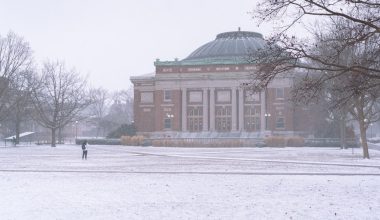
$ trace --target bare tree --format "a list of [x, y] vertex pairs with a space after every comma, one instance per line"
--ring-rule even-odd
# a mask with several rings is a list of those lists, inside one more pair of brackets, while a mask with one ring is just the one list
[[[268, 1], [260, 1], [257, 5], [254, 15], [260, 22], [275, 21], [279, 26], [279, 32], [273, 35], [268, 41], [268, 50], [253, 58], [251, 62], [258, 62], [262, 64], [259, 72], [253, 77], [252, 88], [258, 90], [266, 87], [277, 75], [288, 74], [295, 69], [301, 69], [307, 73], [303, 78], [301, 83], [294, 88], [293, 98], [297, 100], [312, 100], [321, 96], [327, 87], [328, 94], [332, 99], [333, 108], [349, 111], [359, 123], [364, 158], [369, 158], [368, 150], [365, 133], [370, 120], [377, 120], [375, 111], [378, 94], [373, 94], [380, 89], [380, 70], [379, 66], [380, 56], [379, 36], [380, 32], [380, 0], [361, 1], [353, 0], [340, 1], [328, 0], [270, 0]], [[288, 36], [287, 31], [292, 28], [295, 24], [303, 22], [311, 17], [322, 19], [331, 24], [329, 28], [315, 33], [317, 41], [300, 40], [295, 36]]]
[[[331, 72], [337, 73], [334, 75], [344, 74], [347, 72], [355, 72], [359, 74], [365, 75], [370, 78], [380, 79], [380, 69], [361, 63], [355, 62], [351, 62], [347, 65], [337, 61], [344, 51], [354, 45], [376, 38], [380, 33], [380, 0], [359, 1], [355, 0], [338, 1], [332, 0], [263, 0], [258, 3], [253, 15], [259, 22], [274, 21], [279, 25], [279, 32], [268, 39], [268, 47], [267, 54], [261, 55], [270, 55], [260, 61], [270, 65], [263, 66], [267, 71], [261, 71], [256, 77], [261, 83], [262, 88], [266, 87], [273, 78], [279, 74], [286, 72], [295, 68]], [[297, 23], [302, 22], [311, 17], [323, 19], [327, 22], [344, 21], [349, 25], [340, 26], [340, 30], [335, 30], [336, 32], [350, 30], [350, 34], [339, 38], [339, 43], [335, 40], [328, 56], [315, 56], [314, 50], [320, 46], [316, 41], [301, 40], [294, 36], [288, 36], [287, 31]], [[380, 51], [379, 42], [377, 42], [376, 51], [368, 55], [367, 59], [378, 59]], [[332, 79], [329, 75], [326, 80]]]
[[253, 89], [256, 90], [266, 87], [276, 76], [283, 74], [288, 74], [296, 69], [304, 70], [301, 80], [293, 87], [293, 99], [297, 101], [304, 101], [308, 102], [323, 97], [329, 99], [330, 109], [337, 109], [342, 112], [350, 112], [353, 117], [357, 120], [359, 124], [363, 150], [363, 157], [369, 158], [368, 148], [365, 134], [369, 123], [378, 120], [375, 110], [379, 95], [376, 91], [380, 91], [380, 33], [374, 33], [365, 37], [355, 41], [359, 32], [363, 30], [358, 28], [357, 24], [351, 20], [343, 18], [335, 18], [326, 23], [324, 32], [320, 30], [315, 32], [315, 40], [312, 46], [302, 43], [295, 38], [285, 38], [279, 39], [280, 43], [276, 45], [271, 43], [267, 50], [260, 53], [256, 56], [252, 58], [252, 62], [257, 62], [261, 65], [257, 74], [253, 75], [253, 79], [251, 83]]
[[[380, 78], [374, 77], [376, 73], [370, 71], [370, 69], [380, 69], [380, 53], [379, 48], [380, 34], [375, 34], [366, 39], [346, 47], [339, 55], [335, 55], [334, 60], [337, 65], [346, 66], [358, 65], [369, 69], [365, 74], [354, 69], [348, 70], [342, 73], [338, 71], [326, 71], [319, 77], [314, 80], [309, 81], [309, 86], [313, 87], [315, 92], [321, 89], [320, 87], [327, 84], [330, 97], [332, 101], [332, 108], [342, 110], [348, 111], [354, 119], [358, 122], [363, 151], [363, 158], [369, 158], [369, 154], [367, 142], [366, 131], [371, 123], [380, 120], [380, 109], [378, 108], [380, 100]], [[335, 19], [330, 27], [328, 36], [319, 35], [320, 50], [320, 54], [313, 54], [320, 57], [324, 56], [331, 57], [331, 50], [334, 55], [334, 48], [338, 47], [348, 39], [351, 39], [356, 36], [355, 26], [349, 21], [342, 19]], [[302, 90], [305, 94], [305, 90], [300, 89], [299, 94]]]
[[38, 123], [42, 125], [43, 127], [51, 129], [52, 136], [51, 139], [51, 146], [56, 147], [56, 130], [62, 128], [69, 123], [73, 121], [80, 111], [87, 107], [91, 102], [88, 92], [85, 79], [81, 78], [79, 74], [73, 70], [67, 70], [63, 62], [56, 62], [47, 62], [43, 65], [42, 74], [39, 85], [33, 92], [33, 103], [36, 110], [36, 114], [35, 117]]
[[21, 130], [21, 123], [26, 121], [31, 116], [32, 112], [32, 100], [31, 102], [32, 91], [35, 90], [38, 83], [35, 75], [34, 71], [30, 70], [31, 71], [25, 71], [18, 73], [13, 77], [9, 84], [8, 90], [9, 92], [7, 102], [8, 100], [7, 110], [8, 120], [14, 125], [14, 129], [16, 138], [15, 137], [16, 144], [19, 143], [20, 134]]
[[299, 23], [311, 18], [334, 18], [332, 19], [341, 18], [351, 21], [360, 31], [351, 40], [355, 42], [364, 40], [372, 36], [373, 34], [380, 33], [380, 0], [346, 0], [342, 1], [332, 0], [260, 0], [257, 4], [252, 16], [258, 20], [260, 24], [267, 21], [276, 21], [279, 25], [280, 32], [285, 32], [297, 23]]
[[[0, 36], [0, 113], [7, 107], [9, 107], [9, 97], [10, 93], [9, 88], [10, 81], [12, 81], [14, 77], [21, 73], [29, 70], [32, 64], [32, 51], [28, 43], [22, 38], [11, 32], [5, 37]], [[2, 113], [0, 116], [4, 116]]]
[[113, 121], [115, 122], [119, 122], [118, 125], [131, 123], [131, 122], [133, 118], [133, 91], [134, 90], [131, 89], [127, 90], [121, 90], [114, 93], [113, 98], [114, 103], [111, 106], [109, 114], [109, 118]]
[[99, 136], [101, 132], [99, 131], [103, 130], [104, 133], [106, 123], [105, 122], [105, 118], [108, 108], [109, 108], [108, 103], [108, 99], [109, 95], [107, 90], [102, 88], [97, 88], [90, 91], [93, 102], [89, 107], [92, 121], [96, 126], [97, 128], [96, 133], [96, 137], [98, 137]]
[[329, 108], [332, 112], [338, 113], [338, 116], [342, 116], [342, 120], [345, 120], [348, 112], [352, 119], [358, 122], [361, 142], [363, 151], [363, 158], [370, 158], [368, 149], [366, 132], [370, 124], [380, 120], [380, 90], [376, 87], [365, 88], [373, 81], [364, 76], [353, 72], [338, 77], [333, 80], [333, 83], [327, 83], [325, 90], [325, 95], [324, 99], [328, 100]]

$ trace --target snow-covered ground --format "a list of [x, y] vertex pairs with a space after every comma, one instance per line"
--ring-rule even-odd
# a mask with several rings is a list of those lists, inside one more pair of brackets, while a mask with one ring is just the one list
[[89, 157], [87, 161], [81, 160], [81, 150], [79, 146], [63, 145], [54, 148], [43, 146], [15, 147], [0, 147], [0, 219], [380, 219], [380, 151], [370, 150], [371, 160], [361, 160], [362, 151], [358, 149], [341, 150], [336, 148], [164, 148], [113, 146], [89, 146]]

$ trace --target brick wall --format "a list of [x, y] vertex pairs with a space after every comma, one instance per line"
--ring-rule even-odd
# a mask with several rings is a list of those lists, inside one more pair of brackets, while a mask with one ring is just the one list
[[155, 92], [155, 104], [156, 108], [155, 119], [155, 130], [158, 131], [164, 131], [164, 119], [166, 115], [173, 115], [172, 122], [172, 128], [170, 129], [165, 129], [167, 130], [176, 131], [180, 131], [181, 129], [181, 91], [179, 90], [170, 90], [171, 92], [171, 100], [169, 101], [164, 101], [164, 90], [158, 90], [156, 91]]
[[136, 90], [134, 90], [134, 121], [138, 132], [152, 132], [154, 131], [155, 123], [155, 119], [154, 121], [155, 115], [154, 116], [155, 111], [155, 108], [152, 103], [151, 105], [147, 104], [142, 104], [141, 101], [141, 95], [140, 91]]

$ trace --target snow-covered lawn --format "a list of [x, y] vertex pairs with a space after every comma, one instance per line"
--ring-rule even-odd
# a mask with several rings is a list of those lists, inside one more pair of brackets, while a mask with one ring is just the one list
[[371, 150], [372, 160], [361, 160], [361, 149], [343, 150], [332, 148], [164, 148], [113, 146], [90, 146], [88, 161], [81, 160], [81, 150], [79, 146], [63, 145], [54, 148], [43, 146], [7, 148], [0, 147], [0, 219], [380, 219], [380, 151]]

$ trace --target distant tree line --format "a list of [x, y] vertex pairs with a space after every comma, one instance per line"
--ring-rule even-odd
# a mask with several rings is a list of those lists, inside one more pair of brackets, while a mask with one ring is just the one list
[[[292, 89], [292, 99], [297, 103], [322, 105], [331, 119], [339, 122], [342, 140], [344, 140], [347, 121], [353, 120], [358, 123], [364, 158], [369, 158], [366, 131], [371, 124], [380, 120], [380, 0], [361, 1], [351, 0], [340, 1], [330, 0], [259, 0], [252, 15], [260, 24], [267, 21], [277, 24], [277, 32], [268, 38], [268, 47], [256, 54], [252, 54], [249, 61], [259, 64], [258, 73], [252, 74], [252, 81], [246, 85], [255, 91], [259, 91], [267, 87], [277, 76], [294, 76], [297, 80]], [[298, 31], [299, 35], [291, 34], [290, 30], [297, 25], [302, 25], [306, 32], [312, 33], [312, 37], [306, 38]], [[319, 21], [311, 25], [305, 23], [311, 19]]]
[[[131, 134], [129, 129], [134, 129], [133, 116], [133, 91], [132, 89], [110, 92], [103, 88], [96, 88], [91, 91], [92, 98], [93, 102], [86, 110], [87, 114], [92, 116], [87, 119], [90, 123], [94, 125], [96, 130], [92, 134], [96, 137], [104, 137], [119, 138], [123, 135], [129, 135]], [[125, 128], [129, 128], [126, 131]]]
[[[46, 129], [49, 129], [51, 134], [51, 146], [55, 147], [57, 142], [62, 141], [62, 131], [70, 124], [80, 121], [90, 121], [97, 129], [96, 137], [101, 134], [104, 136], [121, 125], [131, 123], [132, 119], [132, 106], [133, 102], [131, 90], [115, 92], [111, 98], [107, 90], [90, 88], [86, 78], [82, 76], [75, 68], [67, 67], [63, 61], [54, 61], [48, 60], [43, 63], [42, 67], [38, 67], [33, 60], [33, 55], [32, 50], [28, 42], [21, 37], [14, 33], [10, 32], [5, 36], [0, 35], [0, 130], [2, 133], [15, 135], [15, 144], [19, 143], [21, 133], [23, 129], [23, 124], [30, 122], [36, 123]], [[113, 104], [109, 101], [113, 98]]]

